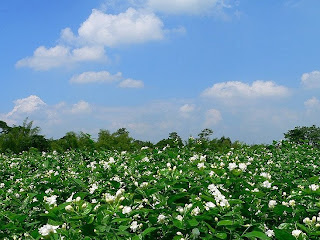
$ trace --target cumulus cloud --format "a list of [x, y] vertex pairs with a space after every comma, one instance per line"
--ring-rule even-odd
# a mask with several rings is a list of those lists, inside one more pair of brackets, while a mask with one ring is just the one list
[[99, 72], [85, 72], [78, 75], [74, 75], [70, 80], [71, 83], [85, 84], [88, 83], [110, 83], [118, 81], [122, 79], [122, 74], [123, 73], [119, 72], [113, 75], [111, 74], [107, 71], [101, 71]]
[[193, 112], [195, 109], [195, 105], [193, 104], [185, 104], [179, 108], [179, 111], [184, 114]]
[[11, 117], [14, 115], [25, 114], [29, 114], [34, 112], [40, 109], [45, 106], [46, 106], [46, 103], [41, 100], [38, 96], [32, 95], [26, 98], [18, 99], [14, 101], [14, 106], [13, 110], [6, 114], [6, 117]]
[[24, 58], [20, 60], [16, 63], [16, 67], [28, 67], [38, 71], [41, 70], [47, 70], [58, 67], [69, 65], [77, 62], [94, 61], [100, 61], [104, 59], [105, 52], [104, 48], [99, 46], [76, 48], [72, 50], [70, 47], [59, 45], [56, 46], [51, 48], [47, 48], [43, 46], [41, 46], [35, 50], [33, 56]]
[[139, 80], [130, 79], [127, 79], [123, 80], [123, 81], [119, 83], [119, 87], [124, 88], [143, 88], [144, 86], [144, 85], [143, 81]]
[[226, 1], [222, 0], [148, 0], [147, 3], [148, 7], [149, 7], [155, 11], [157, 11], [166, 13], [171, 14], [200, 14], [208, 12], [213, 9], [220, 9], [226, 6], [224, 3]]
[[319, 99], [315, 98], [317, 97], [313, 97], [309, 99], [304, 102], [305, 107], [309, 109], [320, 109], [320, 103]]
[[320, 71], [315, 71], [308, 73], [304, 73], [301, 77], [301, 82], [304, 87], [309, 89], [320, 88]]
[[90, 113], [91, 111], [91, 107], [89, 103], [85, 101], [82, 100], [72, 106], [71, 111], [72, 114], [77, 114]]
[[247, 98], [251, 99], [254, 98], [271, 97], [269, 98], [276, 97], [284, 97], [289, 96], [290, 92], [288, 88], [284, 86], [280, 86], [271, 81], [263, 81], [259, 80], [255, 81], [251, 85], [238, 81], [232, 81], [219, 83], [215, 84], [211, 87], [204, 90], [201, 95], [205, 97], [225, 99], [243, 98]]
[[[110, 47], [114, 47], [119, 45], [141, 43], [154, 40], [160, 40], [164, 38], [164, 25], [160, 18], [157, 17], [154, 13], [141, 10], [137, 10], [133, 8], [129, 8], [126, 12], [121, 13], [117, 15], [107, 14], [101, 11], [94, 9], [88, 19], [84, 22], [82, 24], [78, 30], [78, 35], [79, 41], [85, 42], [91, 44], [96, 44]], [[70, 32], [67, 34], [68, 38], [72, 37]]]
[[137, 10], [129, 7], [126, 11], [118, 14], [107, 14], [97, 9], [93, 9], [89, 17], [82, 23], [77, 32], [79, 34], [74, 34], [70, 28], [62, 29], [59, 41], [59, 45], [49, 48], [41, 46], [34, 51], [33, 56], [27, 57], [20, 60], [16, 63], [16, 67], [28, 67], [37, 70], [47, 70], [68, 65], [79, 62], [98, 61], [106, 60], [105, 48], [111, 48], [124, 45], [144, 43], [150, 41], [162, 40], [166, 32], [163, 22], [154, 13], [144, 10]]
[[221, 121], [222, 121], [222, 116], [219, 110], [214, 109], [210, 109], [206, 111], [205, 116], [205, 126], [208, 127], [216, 125]]

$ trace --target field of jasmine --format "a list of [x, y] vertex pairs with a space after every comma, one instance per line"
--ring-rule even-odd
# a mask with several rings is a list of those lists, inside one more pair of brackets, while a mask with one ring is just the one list
[[200, 153], [186, 147], [155, 150], [145, 148], [133, 153], [110, 151], [70, 151], [63, 154], [53, 153], [24, 152], [18, 155], [0, 155], [0, 239], [141, 239], [218, 239], [263, 239], [293, 240], [298, 239], [320, 239], [320, 191], [319, 187], [320, 151], [307, 145], [297, 145], [284, 142], [264, 147], [242, 147], [223, 154], [208, 150]]

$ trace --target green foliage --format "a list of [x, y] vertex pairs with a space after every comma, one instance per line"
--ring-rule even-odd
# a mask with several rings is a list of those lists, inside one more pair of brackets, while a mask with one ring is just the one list
[[28, 122], [28, 118], [24, 120], [24, 121], [22, 126], [18, 126], [8, 127], [6, 123], [2, 121], [0, 123], [0, 127], [2, 130], [0, 134], [0, 149], [2, 152], [9, 151], [16, 153], [29, 150], [31, 148], [36, 148], [41, 151], [45, 151], [49, 149], [49, 144], [43, 135], [39, 135], [40, 129], [39, 127], [33, 127], [33, 121]]
[[315, 147], [320, 147], [320, 128], [315, 126], [315, 125], [310, 126], [312, 127], [305, 127], [307, 126], [300, 127], [296, 127], [292, 130], [290, 130], [286, 133], [284, 135], [286, 139], [292, 142], [298, 143], [301, 144], [308, 144]]
[[[130, 152], [85, 150], [67, 151], [62, 153], [31, 151], [18, 154], [0, 154], [0, 223], [0, 239], [105, 239], [141, 239], [145, 240], [160, 239], [234, 239], [241, 240], [270, 239], [287, 240], [291, 239], [306, 240], [318, 240], [320, 235], [318, 218], [320, 210], [319, 161], [320, 150], [307, 145], [301, 145], [283, 141], [269, 146], [247, 146], [231, 149], [226, 153], [207, 150], [205, 154], [188, 147], [168, 147], [159, 151], [142, 150]], [[90, 136], [82, 136], [87, 140]]]

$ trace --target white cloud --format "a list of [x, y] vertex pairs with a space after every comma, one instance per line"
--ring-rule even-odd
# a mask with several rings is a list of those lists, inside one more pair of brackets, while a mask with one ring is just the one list
[[224, 2], [226, 1], [222, 0], [148, 0], [147, 5], [152, 9], [156, 11], [172, 14], [200, 14], [209, 12], [211, 10], [216, 9], [220, 9], [225, 6]]
[[72, 114], [83, 114], [90, 113], [92, 109], [91, 108], [90, 104], [88, 102], [81, 100], [83, 101], [80, 101], [72, 106], [71, 111]]
[[184, 114], [185, 113], [190, 113], [194, 111], [195, 109], [195, 105], [193, 104], [185, 104], [179, 108], [179, 111]]
[[99, 46], [92, 46], [94, 47], [84, 46], [86, 47], [79, 48], [72, 50], [72, 57], [71, 61], [79, 62], [82, 61], [98, 61], [104, 59], [105, 59], [105, 51], [103, 47]]
[[33, 95], [29, 96], [30, 97], [15, 100], [14, 103], [15, 105], [12, 111], [7, 114], [6, 117], [11, 117], [14, 115], [25, 114], [29, 114], [34, 112], [47, 105], [37, 96]]
[[290, 92], [287, 87], [277, 85], [273, 82], [269, 81], [263, 81], [259, 80], [255, 81], [251, 85], [238, 81], [232, 81], [219, 83], [215, 84], [210, 88], [205, 89], [202, 93], [202, 96], [206, 97], [210, 97], [224, 99], [242, 98], [246, 98], [253, 99], [251, 98], [271, 97], [269, 98], [278, 97], [284, 97], [288, 96]]
[[121, 80], [122, 78], [122, 74], [123, 73], [119, 72], [113, 75], [106, 71], [101, 71], [99, 72], [85, 72], [78, 75], [74, 75], [70, 80], [71, 83], [77, 83], [81, 84], [90, 83], [110, 83]]
[[315, 97], [313, 97], [309, 99], [304, 102], [305, 107], [307, 107], [309, 109], [320, 109], [320, 101]]
[[309, 89], [316, 88], [320, 88], [320, 71], [315, 71], [308, 73], [304, 73], [301, 77], [301, 82], [304, 87]]
[[144, 85], [143, 81], [139, 80], [135, 80], [128, 78], [130, 79], [126, 79], [119, 83], [119, 87], [124, 88], [143, 88], [144, 86]]
[[29, 67], [37, 71], [42, 70], [47, 70], [58, 67], [69, 65], [77, 62], [90, 61], [100, 61], [104, 59], [104, 48], [98, 46], [77, 48], [72, 50], [68, 47], [60, 45], [51, 48], [47, 48], [43, 46], [36, 49], [32, 57], [28, 57], [20, 60], [16, 63], [16, 67]]
[[222, 116], [219, 110], [213, 109], [209, 109], [205, 114], [205, 126], [208, 127], [216, 125], [221, 121], [222, 121]]
[[[130, 8], [125, 12], [116, 15], [106, 14], [101, 11], [94, 9], [86, 21], [82, 23], [81, 27], [78, 30], [78, 40], [87, 44], [96, 44], [110, 47], [114, 47], [119, 45], [141, 43], [154, 40], [160, 40], [164, 38], [163, 22], [153, 13], [142, 10], [138, 10]], [[69, 31], [63, 33], [63, 37], [69, 39], [73, 36]]]
[[33, 56], [27, 57], [20, 60], [16, 63], [16, 67], [28, 67], [37, 70], [48, 70], [54, 68], [66, 66], [78, 62], [99, 61], [106, 60], [105, 47], [114, 47], [122, 45], [145, 43], [149, 41], [162, 40], [167, 32], [164, 28], [163, 22], [154, 13], [143, 10], [137, 10], [129, 7], [125, 12], [120, 13], [116, 15], [108, 14], [94, 8], [88, 19], [83, 22], [78, 30], [78, 35], [74, 34], [70, 28], [62, 29], [59, 41], [59, 45], [49, 48], [41, 46], [34, 51]]

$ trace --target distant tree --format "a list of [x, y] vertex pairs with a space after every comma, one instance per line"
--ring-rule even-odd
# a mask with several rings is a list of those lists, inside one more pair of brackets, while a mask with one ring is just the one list
[[0, 130], [1, 128], [0, 134], [5, 134], [9, 132], [11, 128], [8, 126], [6, 122], [0, 120]]
[[213, 130], [208, 128], [206, 128], [202, 130], [198, 135], [199, 139], [202, 140], [209, 141], [209, 137], [213, 134]]
[[128, 132], [126, 128], [120, 128], [115, 132], [111, 134], [108, 130], [103, 130], [102, 128], [98, 134], [98, 139], [96, 145], [97, 148], [100, 149], [116, 150], [123, 151], [127, 151], [134, 150], [134, 139], [129, 136], [129, 130]]
[[126, 128], [121, 128], [112, 134], [113, 139], [113, 143], [114, 149], [118, 150], [125, 151], [133, 150], [133, 144], [132, 146], [133, 140], [134, 139], [129, 136], [129, 130], [128, 132]]
[[46, 140], [44, 136], [38, 134], [40, 133], [40, 127], [33, 127], [33, 121], [28, 121], [27, 117], [23, 122], [22, 126], [18, 126], [8, 127], [6, 123], [2, 121], [0, 123], [0, 127], [2, 130], [0, 136], [0, 145], [1, 151], [11, 151], [15, 153], [19, 153], [20, 152], [29, 150], [31, 147], [43, 151], [47, 150], [49, 147], [48, 141]]
[[[79, 147], [78, 137], [76, 133], [72, 131], [68, 132], [67, 132], [64, 137], [61, 138], [56, 142], [59, 147], [60, 150], [65, 151], [73, 149], [78, 149]], [[56, 148], [55, 150], [57, 150]]]
[[100, 129], [99, 133], [98, 134], [98, 139], [96, 143], [96, 147], [99, 149], [112, 149], [113, 140], [111, 139], [113, 138], [111, 134], [108, 130]]
[[320, 128], [315, 126], [315, 125], [310, 126], [312, 127], [305, 127], [307, 126], [300, 127], [300, 126], [293, 128], [295, 129], [290, 130], [286, 133], [284, 133], [284, 136], [288, 141], [297, 143], [302, 144], [304, 144], [305, 143], [315, 147], [320, 147]]
[[163, 148], [169, 145], [169, 146], [174, 147], [182, 147], [184, 145], [182, 140], [180, 136], [179, 136], [177, 132], [171, 132], [170, 134], [169, 132], [169, 137], [167, 139], [163, 139], [159, 141], [156, 145], [156, 147], [161, 148]]
[[83, 132], [80, 132], [77, 137], [78, 139], [78, 146], [80, 149], [89, 150], [93, 150], [95, 147], [95, 143], [93, 139], [92, 140], [91, 135]]
[[143, 147], [148, 147], [152, 149], [154, 148], [154, 144], [153, 143], [149, 141], [145, 141], [139, 140], [134, 139], [132, 145], [133, 143], [133, 148], [136, 150], [138, 150], [142, 148]]

